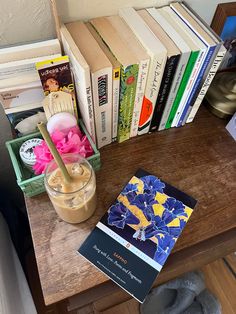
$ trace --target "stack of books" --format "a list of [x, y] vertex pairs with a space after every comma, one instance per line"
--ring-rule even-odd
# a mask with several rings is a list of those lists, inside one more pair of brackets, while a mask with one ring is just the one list
[[0, 49], [0, 102], [8, 118], [15, 133], [20, 136], [34, 131], [38, 120], [44, 120], [44, 114], [42, 106], [42, 102], [44, 98], [43, 90], [39, 76], [35, 66], [36, 63], [42, 61], [61, 56], [61, 49], [59, 39], [53, 39], [44, 41]]
[[168, 6], [138, 10], [131, 8], [124, 8], [119, 11], [119, 15], [95, 18], [87, 22], [72, 22], [61, 26], [61, 36], [65, 52], [69, 57], [74, 75], [80, 112], [88, 131], [97, 144], [98, 148], [109, 144], [113, 141], [123, 142], [131, 137], [165, 129], [182, 126], [193, 121], [201, 103], [226, 52], [221, 40], [185, 3], [174, 2]]

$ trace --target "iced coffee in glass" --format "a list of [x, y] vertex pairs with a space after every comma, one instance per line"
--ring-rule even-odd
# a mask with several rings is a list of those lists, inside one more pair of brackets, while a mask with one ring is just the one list
[[92, 167], [86, 159], [76, 154], [69, 154], [61, 156], [72, 179], [71, 184], [65, 181], [60, 169], [54, 160], [49, 163], [46, 170], [44, 179], [46, 190], [53, 205], [59, 217], [69, 223], [78, 223], [87, 220], [94, 213], [96, 206], [96, 181], [94, 172]]

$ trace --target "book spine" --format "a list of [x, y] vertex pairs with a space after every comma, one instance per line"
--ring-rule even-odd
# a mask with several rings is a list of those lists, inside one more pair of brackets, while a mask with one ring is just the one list
[[201, 89], [193, 106], [186, 121], [186, 123], [188, 123], [192, 122], [196, 114], [207, 91], [216, 73], [219, 68], [222, 61], [225, 55], [226, 51], [226, 49], [222, 46], [217, 55], [214, 61], [204, 83], [203, 84]]
[[97, 143], [98, 148], [100, 148], [111, 143], [112, 139], [111, 140], [112, 132], [112, 67], [108, 68], [105, 68], [96, 72], [91, 74], [92, 75], [93, 97], [94, 103], [95, 123]]
[[196, 79], [200, 68], [204, 59], [204, 57], [206, 53], [206, 49], [201, 49], [199, 54], [192, 71], [190, 75], [185, 89], [179, 105], [173, 121], [171, 126], [173, 127], [177, 126], [179, 119], [182, 113], [188, 98], [189, 94], [190, 94], [193, 87], [193, 85]]
[[148, 72], [149, 66], [149, 59], [145, 60], [142, 60], [139, 65], [139, 70], [138, 74], [136, 92], [134, 105], [132, 121], [131, 126], [130, 137], [134, 137], [137, 136], [138, 130], [139, 121], [140, 117], [143, 99], [146, 85]]
[[118, 122], [119, 108], [119, 99], [120, 81], [120, 67], [116, 68], [113, 68], [113, 86], [112, 105], [112, 141], [116, 141], [117, 139]]
[[182, 79], [175, 99], [173, 104], [167, 121], [165, 127], [167, 129], [171, 127], [173, 121], [177, 110], [184, 92], [188, 82], [190, 76], [197, 59], [199, 54], [199, 51], [194, 51], [193, 53], [192, 51], [187, 65]]
[[163, 74], [166, 62], [167, 57], [166, 52], [153, 56], [155, 57], [151, 58], [146, 87], [144, 96], [142, 106], [139, 123], [138, 134], [139, 135], [148, 133], [150, 126], [155, 106], [160, 87]]
[[130, 133], [131, 125], [133, 114], [133, 110], [135, 97], [137, 82], [138, 73], [139, 69], [139, 64], [134, 64], [126, 67], [121, 66], [120, 92], [120, 99], [118, 127], [118, 142], [122, 142], [130, 138]]
[[178, 65], [171, 87], [166, 103], [162, 117], [160, 123], [158, 130], [159, 131], [164, 130], [169, 115], [173, 104], [177, 94], [178, 89], [180, 85], [182, 79], [190, 56], [190, 52], [185, 52], [180, 55], [180, 57]]
[[94, 117], [93, 101], [92, 90], [91, 82], [90, 71], [89, 67], [84, 68], [80, 65], [75, 57], [72, 52], [67, 42], [62, 33], [61, 34], [62, 41], [65, 53], [69, 56], [73, 74], [74, 74], [75, 86], [76, 93], [78, 101], [78, 104], [82, 118], [86, 128], [92, 139], [95, 144], [96, 142], [96, 137]]
[[166, 64], [161, 84], [156, 103], [152, 119], [150, 126], [150, 132], [156, 131], [158, 129], [162, 116], [171, 85], [174, 77], [177, 66], [179, 61], [180, 55], [176, 55], [169, 58], [168, 57]]
[[195, 100], [197, 96], [197, 93], [200, 89], [200, 85], [203, 79], [205, 73], [209, 64], [210, 63], [215, 50], [218, 47], [216, 46], [212, 46], [214, 47], [210, 47], [202, 64], [200, 68], [196, 79], [190, 94], [187, 100], [185, 107], [184, 107], [177, 124], [178, 127], [184, 124], [183, 122], [187, 119], [184, 117], [188, 115], [186, 114], [190, 112], [189, 109], [191, 105]]

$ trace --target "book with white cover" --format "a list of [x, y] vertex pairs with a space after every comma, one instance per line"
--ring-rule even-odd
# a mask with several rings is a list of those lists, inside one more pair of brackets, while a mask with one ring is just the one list
[[221, 46], [220, 48], [213, 58], [213, 60], [212, 65], [211, 63], [208, 70], [207, 68], [207, 73], [203, 81], [204, 81], [201, 87], [201, 89], [198, 95], [197, 96], [195, 101], [191, 107], [188, 115], [186, 119], [186, 123], [188, 123], [192, 122], [195, 116], [210, 85], [213, 80], [216, 73], [219, 70], [223, 60], [226, 53], [226, 50], [221, 39], [209, 26], [196, 12], [191, 11], [191, 7], [190, 9], [186, 4], [187, 3], [181, 3], [181, 5], [197, 22], [208, 34], [217, 44], [221, 42]]
[[82, 118], [87, 130], [91, 137], [94, 142], [96, 142], [96, 137], [93, 106], [92, 90], [90, 74], [90, 69], [88, 64], [82, 55], [79, 49], [75, 43], [72, 37], [64, 24], [62, 24], [60, 29], [62, 41], [65, 53], [69, 56], [74, 78], [76, 89], [76, 93], [78, 101], [79, 108]]
[[133, 8], [124, 8], [119, 10], [119, 15], [122, 17], [132, 30], [143, 46], [146, 50], [150, 58], [150, 63], [146, 87], [145, 92], [139, 124], [138, 135], [148, 133], [154, 110], [160, 86], [166, 62], [167, 58], [167, 50], [157, 37], [153, 33], [147, 25], [139, 15]]
[[170, 4], [171, 8], [175, 13], [188, 27], [201, 41], [205, 45], [207, 49], [201, 68], [198, 73], [197, 79], [194, 83], [191, 94], [189, 96], [185, 106], [182, 112], [178, 122], [178, 127], [184, 124], [190, 111], [194, 101], [195, 101], [204, 79], [204, 74], [205, 76], [207, 72], [207, 68], [209, 71], [209, 66], [212, 62], [214, 60], [214, 56], [218, 51], [220, 49], [221, 43], [215, 41], [193, 17], [182, 7], [180, 3], [175, 2]]
[[96, 40], [100, 47], [106, 55], [110, 61], [112, 65], [113, 69], [113, 73], [112, 92], [112, 140], [113, 142], [117, 140], [118, 126], [119, 104], [120, 79], [121, 65], [119, 61], [117, 60], [98, 33], [92, 25], [88, 22], [87, 21], [86, 25], [90, 32]]
[[198, 77], [199, 72], [202, 66], [207, 55], [207, 46], [196, 36], [194, 32], [190, 30], [186, 24], [179, 18], [171, 8], [167, 6], [157, 10], [162, 14], [169, 17], [169, 21], [171, 22], [172, 26], [180, 32], [183, 36], [187, 36], [189, 40], [191, 40], [193, 45], [197, 46], [200, 52], [197, 59], [194, 67], [189, 78], [188, 83], [182, 97], [176, 113], [174, 119], [172, 123], [171, 127], [179, 126], [179, 122], [187, 102], [190, 96], [195, 83]]
[[1, 88], [0, 91], [0, 102], [5, 110], [12, 108], [30, 104], [35, 103], [40, 103], [44, 100], [44, 95], [42, 87], [40, 81], [35, 81], [37, 82], [28, 83], [28, 84], [11, 87], [5, 88]]
[[12, 79], [16, 76], [23, 75], [33, 75], [37, 74], [38, 76], [38, 73], [35, 66], [36, 63], [54, 58], [57, 58], [61, 56], [61, 54], [53, 54], [51, 55], [47, 55], [35, 58], [32, 58], [28, 59], [9, 62], [1, 64], [0, 65], [0, 81], [2, 80], [9, 79], [7, 78]]
[[224, 57], [226, 52], [226, 48], [222, 45], [219, 51], [218, 52], [216, 57], [206, 78], [199, 93], [195, 102], [192, 107], [190, 112], [187, 118], [186, 123], [188, 123], [192, 122], [201, 104], [203, 99], [205, 96], [210, 85], [211, 84], [216, 73], [219, 68]]
[[134, 104], [133, 115], [131, 125], [130, 133], [130, 137], [136, 136], [138, 132], [139, 121], [142, 107], [143, 100], [147, 79], [148, 72], [149, 68], [150, 58], [141, 44], [137, 38], [124, 20], [119, 16], [111, 16], [107, 18], [119, 34], [120, 37], [127, 43], [127, 47], [134, 52], [137, 57], [139, 61], [139, 70], [137, 80], [137, 84]]
[[61, 54], [61, 50], [60, 43], [58, 39], [53, 39], [49, 40], [32, 43], [14, 46], [10, 47], [2, 48], [0, 50], [0, 64], [16, 61], [42, 57], [46, 55], [48, 55]]
[[79, 21], [77, 22], [66, 23], [66, 27], [70, 33], [76, 45], [77, 45], [85, 59], [89, 65], [90, 69], [92, 84], [95, 125], [96, 133], [96, 140], [98, 148], [100, 148], [111, 143], [112, 141], [112, 71], [113, 73], [112, 65], [110, 61], [88, 29], [85, 23]]
[[161, 120], [158, 130], [164, 130], [168, 118], [174, 101], [176, 96], [182, 79], [189, 59], [191, 53], [191, 49], [180, 35], [172, 25], [168, 23], [168, 21], [154, 8], [146, 9], [149, 13], [163, 29], [171, 39], [175, 42], [176, 46], [180, 49], [181, 53], [178, 66], [176, 72], [168, 98], [166, 104]]

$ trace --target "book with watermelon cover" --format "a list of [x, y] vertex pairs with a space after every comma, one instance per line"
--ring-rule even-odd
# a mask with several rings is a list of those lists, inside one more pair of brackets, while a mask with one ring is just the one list
[[143, 302], [157, 276], [161, 270], [181, 233], [191, 215], [196, 204], [196, 200], [153, 175], [145, 171], [140, 169], [136, 173], [125, 186], [115, 201], [97, 224], [94, 229], [79, 249], [78, 252], [116, 283], [139, 301]]

